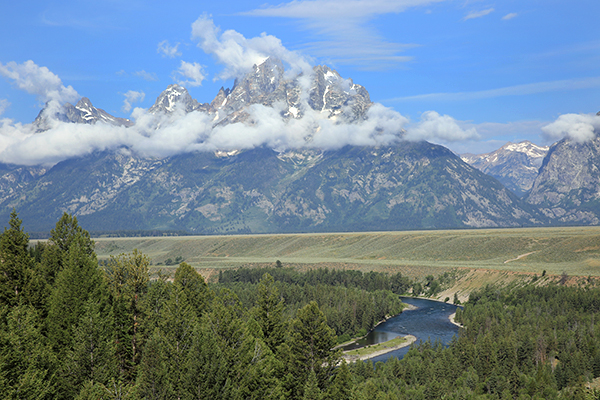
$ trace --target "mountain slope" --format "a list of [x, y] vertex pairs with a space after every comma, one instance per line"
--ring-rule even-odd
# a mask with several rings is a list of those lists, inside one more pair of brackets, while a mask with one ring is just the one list
[[27, 184], [26, 188], [3, 202], [4, 209], [16, 207], [29, 231], [48, 231], [63, 211], [72, 212], [89, 230], [183, 229], [196, 233], [226, 233], [379, 230], [536, 225], [545, 221], [532, 208], [522, 202], [494, 179], [470, 167], [446, 148], [424, 142], [404, 142], [396, 146], [374, 147], [347, 147], [334, 151], [300, 151], [281, 153], [262, 147], [227, 156], [210, 153], [190, 153], [163, 159], [137, 159], [126, 154], [103, 153], [59, 163], [38, 180]]
[[496, 151], [489, 153], [476, 155], [470, 154], [462, 154], [461, 157], [464, 161], [483, 172], [497, 179], [506, 187], [519, 196], [523, 196], [526, 192], [530, 190], [541, 166], [543, 159], [547, 153], [549, 148], [544, 146], [538, 146], [528, 141], [525, 141], [515, 144], [509, 142]]
[[582, 143], [566, 138], [552, 145], [529, 194], [525, 198], [526, 202], [540, 208], [543, 213], [557, 223], [568, 224], [592, 224], [596, 225], [600, 223], [600, 134], [596, 133], [593, 139]]

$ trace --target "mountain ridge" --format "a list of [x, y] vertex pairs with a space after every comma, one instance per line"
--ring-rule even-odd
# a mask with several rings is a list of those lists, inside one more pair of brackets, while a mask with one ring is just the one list
[[[374, 145], [348, 145], [335, 148], [275, 148], [263, 144], [249, 148], [228, 148], [180, 153], [164, 157], [142, 156], [125, 147], [100, 151], [60, 162], [50, 168], [6, 166], [0, 169], [0, 206], [6, 215], [15, 207], [30, 231], [48, 231], [64, 211], [75, 215], [91, 230], [104, 231], [152, 229], [179, 230], [202, 234], [306, 232], [542, 226], [550, 224], [599, 223], [598, 214], [581, 209], [568, 219], [559, 219], [569, 211], [567, 205], [553, 205], [551, 196], [538, 201], [543, 185], [541, 171], [554, 163], [546, 159], [557, 151], [551, 149], [535, 179], [531, 193], [521, 199], [493, 177], [468, 164], [445, 147], [422, 141], [402, 140], [402, 129], [398, 127], [398, 133], [389, 143]], [[314, 67], [310, 79], [287, 79], [280, 60], [268, 59], [235, 82], [232, 89], [221, 89], [210, 103], [200, 103], [182, 86], [174, 84], [161, 93], [148, 113], [162, 118], [160, 124], [193, 112], [209, 114], [213, 128], [238, 123], [240, 127], [256, 125], [253, 107], [266, 107], [287, 121], [317, 116], [338, 124], [357, 125], [368, 120], [373, 104], [366, 89], [325, 66]], [[104, 123], [127, 127], [126, 123], [92, 106], [89, 99], [83, 98], [74, 106], [68, 104], [55, 115], [63, 122], [86, 124]], [[525, 165], [539, 162], [544, 149], [532, 144], [506, 144], [494, 153], [478, 157], [500, 166], [500, 150], [509, 155], [503, 163], [515, 163], [516, 157]], [[304, 144], [319, 130], [307, 125]], [[48, 111], [39, 115], [53, 117]]]

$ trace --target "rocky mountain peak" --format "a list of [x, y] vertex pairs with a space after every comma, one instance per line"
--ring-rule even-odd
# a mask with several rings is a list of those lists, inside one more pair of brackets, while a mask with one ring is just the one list
[[[62, 105], [52, 116], [53, 119], [63, 122], [72, 123], [94, 124], [98, 122], [119, 126], [130, 126], [134, 123], [127, 119], [115, 117], [103, 110], [93, 106], [91, 102], [86, 96], [79, 100], [75, 106], [69, 103]], [[38, 115], [33, 123], [37, 132], [41, 132], [50, 128], [50, 124], [48, 120], [48, 104]]]
[[[303, 88], [297, 79], [285, 79], [283, 63], [277, 58], [269, 57], [263, 63], [256, 65], [242, 78], [236, 80], [233, 88], [230, 92], [222, 88], [210, 105], [210, 111], [217, 114], [216, 120], [218, 124], [223, 124], [247, 121], [249, 116], [246, 110], [251, 104], [261, 104], [266, 106], [283, 105], [282, 115], [287, 118], [302, 118], [308, 108], [322, 113], [326, 113], [329, 118], [337, 118], [343, 116], [349, 121], [364, 119], [367, 111], [371, 104], [369, 95], [365, 88], [360, 85], [354, 84], [351, 79], [343, 79], [338, 72], [326, 66], [316, 66], [313, 70], [311, 88]], [[308, 101], [303, 103], [302, 98], [303, 89], [308, 91]]]
[[165, 114], [173, 113], [176, 109], [180, 108], [186, 113], [197, 110], [207, 109], [207, 105], [198, 103], [195, 99], [192, 98], [187, 89], [180, 85], [176, 84], [171, 84], [159, 95], [154, 105], [149, 110], [149, 112], [154, 114], [159, 113], [167, 113]]
[[513, 143], [509, 142], [499, 149], [489, 153], [475, 155], [471, 154], [461, 154], [462, 160], [485, 173], [497, 179], [516, 194], [520, 196], [524, 195], [533, 185], [543, 160], [549, 149], [547, 146], [539, 146], [529, 141], [524, 141], [517, 143]]
[[600, 133], [597, 131], [593, 139], [581, 143], [571, 139], [565, 138], [552, 145], [541, 167], [531, 190], [525, 199], [528, 203], [540, 207], [545, 215], [563, 224], [600, 224]]

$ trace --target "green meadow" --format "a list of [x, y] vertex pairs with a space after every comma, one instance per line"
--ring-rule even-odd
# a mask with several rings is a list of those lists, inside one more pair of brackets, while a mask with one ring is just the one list
[[600, 227], [561, 227], [557, 228], [535, 228], [388, 232], [250, 235], [107, 238], [96, 238], [96, 251], [100, 260], [137, 249], [150, 257], [155, 268], [170, 269], [165, 263], [173, 264], [173, 260], [184, 261], [196, 268], [205, 270], [274, 264], [278, 259], [285, 265], [303, 268], [322, 267], [385, 271], [401, 271], [407, 275], [417, 277], [463, 268], [525, 273], [557, 275], [565, 273], [571, 276], [600, 276]]

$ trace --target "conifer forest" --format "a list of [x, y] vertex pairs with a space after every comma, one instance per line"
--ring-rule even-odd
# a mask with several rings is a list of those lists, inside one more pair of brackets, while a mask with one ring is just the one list
[[365, 334], [384, 318], [403, 312], [400, 297], [421, 284], [399, 274], [319, 269], [302, 273], [279, 264], [271, 268], [242, 268], [222, 271], [217, 282], [208, 283], [187, 262], [181, 262], [173, 275], [149, 276], [150, 258], [137, 250], [99, 263], [94, 250], [94, 241], [73, 216], [65, 213], [52, 231], [49, 240], [31, 244], [17, 213], [13, 210], [8, 226], [0, 236], [0, 391], [2, 399], [341, 399], [600, 399], [600, 392], [589, 386], [600, 374], [600, 289], [592, 282], [574, 287], [554, 282], [543, 286], [530, 283], [502, 287], [489, 285], [474, 292], [455, 318], [463, 326], [448, 347], [438, 342], [415, 342], [403, 359], [390, 358], [387, 362], [344, 362], [338, 344]]

